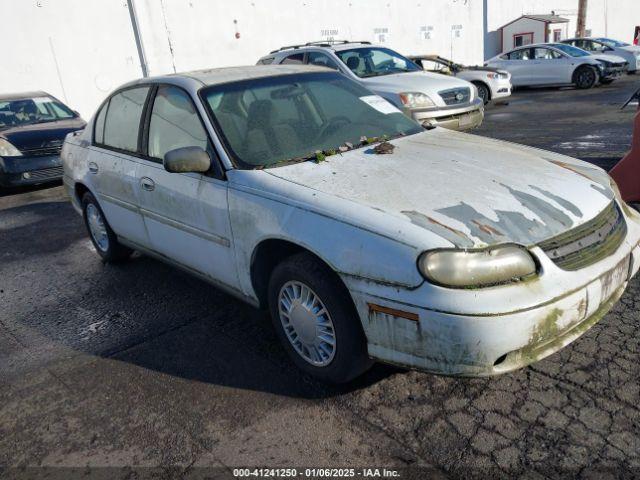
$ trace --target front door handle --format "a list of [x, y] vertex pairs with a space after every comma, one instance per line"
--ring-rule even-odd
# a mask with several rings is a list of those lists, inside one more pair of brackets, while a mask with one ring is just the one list
[[147, 191], [153, 191], [155, 188], [155, 182], [151, 179], [147, 177], [142, 177], [140, 181], [141, 188]]
[[97, 164], [94, 162], [89, 162], [88, 167], [90, 173], [94, 174], [98, 173], [99, 169]]

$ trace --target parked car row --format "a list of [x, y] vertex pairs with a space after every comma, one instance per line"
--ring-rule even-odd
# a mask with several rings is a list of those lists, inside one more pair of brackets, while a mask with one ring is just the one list
[[466, 81], [424, 71], [414, 62], [389, 48], [373, 45], [369, 42], [332, 41], [334, 42], [319, 42], [281, 48], [260, 59], [258, 64], [307, 64], [324, 66], [335, 69], [380, 96], [415, 120], [426, 126], [438, 126], [458, 130], [467, 130], [480, 126], [484, 117], [484, 104], [473, 85]]
[[[571, 39], [559, 44], [528, 45], [500, 55], [481, 67], [467, 67], [436, 55], [422, 55], [406, 57], [388, 48], [365, 42], [336, 41], [311, 43], [281, 48], [261, 58], [257, 64], [306, 64], [326, 67], [336, 70], [365, 87], [427, 128], [438, 126], [463, 131], [478, 127], [484, 119], [484, 103], [508, 99], [514, 86], [575, 84], [579, 88], [590, 88], [599, 83], [610, 83], [628, 70], [634, 72], [640, 65], [640, 48], [606, 38]], [[60, 147], [66, 134], [84, 127], [84, 121], [60, 101], [43, 92], [0, 96], [0, 187], [34, 184], [60, 179], [62, 173], [59, 158]]]
[[[75, 208], [81, 214], [96, 251], [105, 262], [124, 261], [135, 249], [190, 272], [256, 307], [268, 309], [280, 341], [297, 366], [311, 375], [333, 382], [346, 382], [364, 372], [376, 360], [449, 375], [491, 376], [517, 369], [552, 354], [585, 333], [614, 305], [640, 267], [640, 215], [627, 207], [610, 177], [600, 168], [565, 156], [440, 128], [426, 128], [422, 110], [409, 107], [429, 95], [436, 107], [424, 107], [429, 115], [448, 106], [437, 82], [462, 80], [417, 71], [414, 63], [379, 46], [344, 44], [328, 51], [309, 46], [278, 50], [262, 61], [270, 65], [209, 70], [137, 80], [120, 87], [105, 100], [84, 130], [68, 136], [62, 152], [65, 188]], [[318, 54], [335, 63], [334, 71], [314, 64]], [[413, 88], [400, 87], [401, 76], [407, 76]], [[460, 101], [477, 99], [473, 88]]]
[[562, 42], [580, 48], [591, 53], [603, 56], [610, 56], [618, 59], [621, 58], [628, 63], [628, 71], [634, 73], [640, 70], [640, 47], [608, 38], [599, 37], [597, 38], [574, 38], [565, 40]]

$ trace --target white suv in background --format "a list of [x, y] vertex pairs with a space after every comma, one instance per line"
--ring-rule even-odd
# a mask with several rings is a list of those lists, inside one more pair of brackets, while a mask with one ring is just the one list
[[425, 71], [409, 59], [390, 49], [365, 42], [333, 41], [329, 42], [315, 42], [295, 46], [283, 47], [261, 58], [257, 64], [308, 64], [328, 67], [339, 71], [385, 99], [400, 109], [408, 116], [426, 126], [440, 126], [455, 130], [468, 130], [480, 126], [484, 117], [484, 102], [479, 97], [475, 86], [466, 81]]

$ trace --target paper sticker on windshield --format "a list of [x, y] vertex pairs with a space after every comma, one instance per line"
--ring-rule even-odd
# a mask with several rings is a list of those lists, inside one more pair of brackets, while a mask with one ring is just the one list
[[382, 97], [375, 95], [360, 97], [360, 100], [382, 113], [385, 114], [401, 113], [402, 112]]

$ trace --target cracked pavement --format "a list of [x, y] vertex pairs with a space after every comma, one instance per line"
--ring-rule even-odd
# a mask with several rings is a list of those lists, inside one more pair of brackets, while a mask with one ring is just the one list
[[[492, 379], [449, 378], [378, 365], [350, 386], [328, 387], [300, 374], [286, 357], [264, 315], [202, 282], [149, 258], [138, 256], [119, 266], [103, 265], [93, 251], [81, 221], [63, 195], [61, 187], [16, 192], [0, 197], [0, 470], [10, 478], [36, 472], [25, 467], [87, 467], [89, 474], [111, 466], [107, 478], [177, 478], [198, 474], [204, 466], [217, 477], [231, 478], [231, 466], [291, 467], [409, 467], [404, 478], [465, 478], [510, 477], [539, 478], [577, 476], [584, 478], [630, 478], [640, 474], [640, 346], [639, 279], [633, 281], [619, 303], [604, 319], [569, 347], [528, 368]], [[620, 157], [629, 136], [632, 112], [618, 112], [614, 107], [638, 81], [631, 77], [609, 87], [588, 92], [546, 90], [518, 92], [509, 107], [488, 107], [486, 125], [476, 132], [560, 151], [585, 158], [581, 137], [592, 134], [584, 126], [594, 124], [595, 136], [607, 132], [610, 149], [590, 153], [595, 162]], [[537, 121], [560, 108], [565, 116], [546, 125]], [[131, 466], [159, 468], [133, 473]], [[563, 121], [562, 138], [556, 138]], [[550, 98], [564, 99], [552, 105]]]

